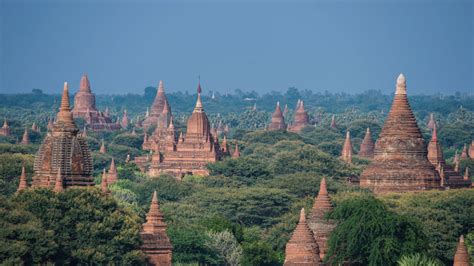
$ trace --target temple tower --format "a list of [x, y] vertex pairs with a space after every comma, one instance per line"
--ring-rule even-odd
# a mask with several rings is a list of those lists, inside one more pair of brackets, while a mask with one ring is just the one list
[[431, 112], [430, 116], [427, 126], [430, 129], [434, 129], [434, 127], [436, 123], [434, 118], [434, 114], [432, 113]]
[[30, 143], [29, 135], [28, 130], [26, 127], [22, 136], [22, 141], [19, 143], [22, 145], [29, 145]]
[[294, 118], [293, 123], [289, 129], [289, 131], [297, 133], [301, 132], [302, 129], [309, 124], [309, 118], [308, 114], [305, 110], [304, 106], [304, 102], [301, 100], [299, 100], [297, 106], [294, 116]]
[[238, 143], [236, 143], [235, 146], [234, 153], [233, 151], [232, 157], [234, 158], [238, 158], [240, 157], [240, 153]]
[[278, 101], [274, 112], [272, 115], [271, 122], [268, 127], [268, 130], [286, 130], [287, 128], [281, 108], [279, 103]]
[[406, 79], [401, 73], [397, 80], [396, 91], [392, 106], [380, 135], [375, 145], [374, 158], [361, 174], [360, 181], [360, 187], [369, 188], [377, 193], [414, 191], [440, 188], [440, 177], [432, 164], [428, 161], [426, 145], [420, 130], [417, 125], [416, 120], [409, 104], [406, 92]]
[[341, 159], [346, 162], [348, 163], [352, 163], [352, 151], [353, 149], [351, 140], [350, 133], [348, 130], [346, 133], [345, 143], [344, 141], [343, 148], [341, 154]]
[[26, 173], [24, 165], [22, 167], [22, 172], [20, 177], [19, 184], [17, 191], [17, 193], [18, 193], [23, 190], [28, 188], [27, 180], [26, 175]]
[[323, 260], [328, 250], [328, 243], [327, 243], [331, 233], [334, 229], [336, 225], [334, 221], [326, 219], [325, 218], [326, 213], [332, 211], [333, 207], [329, 196], [327, 191], [326, 180], [324, 177], [321, 181], [320, 188], [317, 196], [314, 201], [308, 224], [314, 235], [319, 247], [320, 256]]
[[140, 235], [143, 243], [140, 249], [146, 254], [148, 265], [164, 266], [171, 265], [172, 259], [172, 246], [169, 238], [166, 232], [167, 225], [164, 221], [164, 217], [160, 210], [158, 200], [157, 193], [155, 190], [149, 211], [146, 217], [146, 221], [143, 225]]
[[101, 189], [102, 193], [106, 194], [110, 193], [109, 189], [108, 188], [108, 180], [105, 168], [103, 170], [101, 184]]
[[11, 129], [8, 124], [7, 120], [5, 117], [4, 122], [2, 128], [0, 128], [0, 135], [3, 136], [10, 136], [11, 134]]
[[[168, 101], [167, 100], [164, 89], [163, 81], [160, 81], [159, 84], [156, 95], [149, 112], [147, 109], [148, 115], [142, 123], [144, 128], [147, 129], [152, 126], [157, 125], [159, 117], [160, 117], [164, 110], [168, 108], [169, 115], [171, 115], [171, 111], [169, 108]], [[167, 128], [169, 124], [166, 124], [165, 128]], [[166, 108], [165, 109], [165, 105], [168, 105]]]
[[102, 154], [106, 154], [107, 150], [105, 144], [106, 143], [102, 140], [99, 152]]
[[110, 185], [118, 181], [118, 175], [116, 166], [114, 158], [112, 158], [109, 170], [108, 169], [107, 180], [108, 185]]
[[48, 132], [35, 157], [32, 187], [54, 187], [59, 172], [64, 187], [75, 186], [94, 186], [92, 174], [92, 158], [87, 145], [86, 140], [82, 137], [78, 136], [79, 131], [74, 122], [69, 103], [69, 95], [67, 83], [65, 83], [61, 102], [60, 110], [57, 114], [57, 118], [52, 130]]
[[360, 146], [359, 152], [358, 155], [359, 157], [372, 159], [374, 156], [374, 148], [375, 146], [372, 138], [371, 133], [369, 128], [367, 128], [365, 136]]
[[284, 266], [291, 266], [302, 265], [313, 266], [320, 265], [319, 249], [316, 241], [314, 237], [313, 233], [306, 222], [305, 212], [303, 207], [300, 213], [299, 221], [291, 237], [286, 246], [285, 253], [285, 259]]
[[471, 143], [468, 154], [470, 158], [473, 158], [474, 160], [474, 139]]
[[337, 129], [336, 120], [335, 122], [335, 117], [336, 116], [332, 115], [330, 127], [334, 129]]

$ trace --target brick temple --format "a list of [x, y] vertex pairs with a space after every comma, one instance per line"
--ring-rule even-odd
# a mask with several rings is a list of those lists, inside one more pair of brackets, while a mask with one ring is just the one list
[[[149, 127], [157, 126], [157, 124], [161, 124], [162, 127], [166, 130], [168, 126], [170, 117], [172, 114], [165, 94], [163, 81], [160, 81], [155, 98], [149, 111], [149, 113], [147, 109], [147, 114], [145, 119], [142, 123], [142, 126], [146, 129], [151, 128]], [[166, 109], [167, 113], [163, 114]], [[163, 121], [167, 121], [166, 125]], [[161, 119], [162, 121], [158, 121]]]
[[303, 100], [298, 100], [295, 112], [294, 117], [293, 123], [288, 127], [288, 131], [296, 133], [300, 133], [302, 129], [308, 125], [309, 125], [309, 118], [308, 114], [305, 109]]
[[79, 131], [74, 122], [72, 112], [70, 111], [69, 96], [67, 83], [65, 82], [60, 107], [56, 120], [51, 131], [48, 132], [35, 157], [32, 187], [55, 187], [55, 190], [60, 189], [58, 186], [64, 187], [77, 186], [91, 186], [95, 185], [93, 180], [92, 173], [93, 167], [91, 155], [85, 139], [77, 134]]
[[280, 103], [278, 102], [277, 102], [275, 110], [272, 115], [271, 122], [268, 126], [267, 130], [286, 130], [287, 128], [287, 126], [285, 122], [284, 116], [280, 107]]
[[422, 135], [408, 101], [406, 87], [406, 79], [401, 73], [397, 80], [396, 86], [396, 90], [392, 106], [379, 137], [376, 142], [374, 152], [374, 158], [360, 176], [360, 186], [364, 188], [368, 188], [377, 193], [415, 191], [441, 188], [441, 179], [435, 168], [430, 162], [427, 157], [427, 148]]
[[[161, 146], [154, 146], [159, 149], [151, 155], [151, 162], [147, 172], [152, 176], [156, 176], [162, 173], [166, 173], [171, 174], [179, 178], [187, 174], [198, 175], [208, 175], [207, 164], [215, 162], [221, 159], [224, 153], [220, 146], [217, 136], [212, 134], [211, 127], [207, 116], [204, 110], [201, 98], [201, 86], [199, 82], [197, 101], [194, 110], [187, 123], [187, 131], [185, 135], [181, 134], [178, 138], [174, 126], [173, 119], [171, 116], [168, 128], [164, 132], [162, 137], [164, 141]], [[139, 157], [135, 160], [139, 165], [143, 165], [145, 161], [143, 157]], [[147, 169], [142, 166], [141, 169]]]
[[108, 111], [104, 112], [97, 111], [96, 105], [95, 96], [92, 92], [90, 87], [90, 83], [87, 75], [83, 75], [80, 82], [80, 87], [74, 98], [74, 106], [72, 112], [74, 118], [80, 118], [84, 119], [86, 123], [88, 128], [94, 131], [113, 130], [119, 130], [121, 126], [116, 123], [113, 123]]
[[375, 145], [372, 138], [371, 133], [369, 128], [367, 128], [366, 133], [360, 147], [359, 151], [358, 156], [362, 158], [372, 159], [374, 156], [374, 149]]
[[0, 129], [0, 136], [10, 136], [11, 134], [11, 129], [8, 124], [7, 120], [5, 117], [3, 125]]

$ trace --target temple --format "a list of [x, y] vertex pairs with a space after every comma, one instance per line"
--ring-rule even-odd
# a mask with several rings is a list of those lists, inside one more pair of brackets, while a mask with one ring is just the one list
[[326, 180], [324, 177], [321, 181], [320, 188], [317, 196], [315, 199], [309, 219], [308, 224], [313, 233], [319, 247], [320, 254], [320, 258], [323, 259], [327, 253], [328, 249], [328, 240], [331, 233], [334, 229], [336, 225], [334, 221], [326, 219], [325, 218], [326, 213], [330, 212], [333, 208], [332, 204], [327, 191]]
[[238, 158], [240, 157], [240, 153], [238, 143], [236, 143], [235, 146], [234, 153], [233, 151], [232, 157], [234, 158]]
[[309, 118], [308, 114], [305, 110], [304, 106], [304, 102], [302, 100], [298, 100], [293, 122], [289, 129], [290, 132], [299, 133], [305, 127], [309, 124]]
[[160, 210], [158, 200], [157, 193], [155, 190], [149, 211], [146, 217], [146, 223], [144, 223], [140, 233], [140, 237], [143, 243], [141, 249], [147, 258], [147, 262], [149, 265], [164, 266], [172, 265], [172, 250], [173, 248], [169, 238], [166, 232], [167, 225], [164, 221], [164, 217]]
[[358, 155], [359, 157], [371, 159], [374, 157], [374, 148], [375, 146], [372, 138], [371, 133], [369, 128], [367, 128], [365, 136], [360, 146], [359, 152]]
[[304, 265], [311, 266], [320, 265], [319, 248], [312, 231], [311, 230], [306, 222], [305, 212], [303, 207], [300, 213], [299, 221], [291, 237], [286, 246], [285, 253], [285, 257], [284, 266], [290, 266]]
[[19, 181], [19, 185], [17, 189], [17, 193], [18, 193], [23, 190], [28, 188], [27, 180], [26, 175], [25, 167], [23, 164], [21, 175]]
[[471, 266], [470, 260], [470, 256], [464, 241], [464, 237], [462, 234], [459, 240], [454, 258], [454, 261], [453, 266]]
[[[172, 116], [171, 118], [162, 145], [157, 147], [151, 158], [151, 163], [148, 170], [148, 174], [152, 176], [156, 176], [162, 173], [168, 173], [180, 178], [187, 174], [198, 175], [209, 175], [207, 164], [215, 162], [221, 159], [224, 154], [221, 148], [217, 136], [212, 135], [210, 124], [202, 104], [201, 95], [202, 88], [199, 82], [197, 101], [193, 112], [188, 121], [186, 135], [181, 135], [177, 139]], [[135, 160], [139, 164], [143, 164], [144, 158], [142, 157]]]
[[101, 184], [101, 189], [102, 193], [106, 194], [110, 193], [110, 189], [109, 191], [108, 186], [107, 176], [105, 168], [103, 170]]
[[[148, 137], [145, 129], [145, 133], [144, 140], [142, 146], [142, 150], [152, 150], [156, 152], [164, 151], [166, 149], [167, 141], [166, 141], [168, 134], [168, 128], [171, 122], [172, 118], [171, 109], [165, 97], [164, 99], [164, 105], [162, 111], [156, 120], [155, 124], [156, 126], [154, 131], [152, 135]], [[153, 120], [151, 115], [144, 123], [144, 127], [146, 121], [151, 122], [149, 121]], [[152, 110], [154, 108], [152, 105]], [[162, 86], [162, 83], [159, 84]], [[162, 96], [164, 97], [164, 93]]]
[[8, 124], [7, 119], [4, 119], [4, 121], [3, 125], [0, 129], [0, 136], [10, 136], [11, 134], [11, 129]]
[[99, 151], [101, 154], [106, 154], [107, 152], [106, 145], [105, 147], [105, 143], [102, 139], [101, 145]]
[[29, 135], [28, 130], [26, 127], [22, 136], [22, 139], [20, 143], [22, 145], [29, 145], [30, 143]]
[[107, 181], [108, 185], [110, 185], [118, 181], [118, 175], [116, 166], [114, 158], [112, 158], [111, 162], [110, 167], [107, 174]]
[[108, 112], [101, 112], [96, 109], [95, 95], [91, 92], [90, 83], [88, 79], [87, 75], [83, 75], [80, 82], [80, 87], [74, 98], [74, 106], [72, 112], [74, 118], [80, 118], [84, 119], [89, 129], [94, 131], [113, 130], [119, 130], [120, 128], [117, 124], [113, 122]]
[[474, 160], [474, 139], [471, 143], [468, 154], [470, 158], [473, 158]]
[[368, 188], [377, 193], [415, 191], [441, 188], [441, 179], [435, 168], [430, 162], [427, 157], [427, 148], [422, 135], [408, 101], [406, 90], [406, 79], [401, 73], [397, 80], [396, 91], [392, 106], [380, 135], [375, 145], [374, 154], [374, 158], [361, 174], [360, 179], [360, 186], [364, 188]]
[[32, 187], [53, 187], [57, 183], [58, 175], [62, 183], [62, 186], [66, 188], [72, 186], [93, 186], [94, 184], [92, 173], [93, 164], [91, 155], [85, 139], [77, 135], [79, 131], [74, 122], [69, 103], [69, 95], [67, 83], [65, 82], [61, 101], [60, 110], [57, 114], [57, 118], [52, 130], [48, 132], [35, 157]]
[[432, 137], [428, 145], [428, 151], [427, 155], [428, 159], [432, 164], [435, 168], [441, 178], [441, 185], [446, 188], [456, 188], [471, 187], [471, 180], [464, 180], [463, 176], [459, 172], [455, 170], [449, 165], [446, 164], [444, 158], [441, 145], [438, 141], [437, 134], [437, 127], [435, 123], [433, 127]]
[[345, 143], [344, 141], [343, 148], [341, 154], [341, 159], [346, 162], [348, 163], [352, 163], [352, 151], [353, 149], [351, 140], [350, 133], [348, 130], [346, 133]]
[[281, 108], [279, 103], [278, 101], [274, 112], [272, 115], [271, 122], [268, 127], [268, 130], [286, 130], [287, 128]]
[[[165, 130], [167, 129], [170, 117], [172, 114], [165, 94], [163, 82], [161, 80], [158, 87], [156, 96], [149, 112], [147, 109], [147, 114], [148, 114], [142, 124], [145, 129], [147, 129], [153, 126], [157, 126], [157, 124], [161, 125]], [[160, 117], [162, 118], [160, 122]]]

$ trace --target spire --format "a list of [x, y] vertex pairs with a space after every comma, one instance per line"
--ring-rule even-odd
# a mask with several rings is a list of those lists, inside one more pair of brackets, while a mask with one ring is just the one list
[[352, 144], [349, 131], [347, 131], [346, 134], [345, 143], [344, 141], [343, 149], [341, 153], [341, 159], [348, 163], [351, 163], [352, 161]]
[[52, 130], [54, 126], [53, 121], [50, 117], [48, 120], [48, 123], [47, 128], [50, 132]]
[[434, 124], [433, 129], [433, 131], [431, 141], [436, 142], [437, 142], [437, 129], [436, 124]]
[[470, 266], [470, 256], [468, 252], [467, 248], [464, 241], [464, 237], [462, 234], [459, 239], [459, 240], [454, 258], [454, 262], [453, 266]]
[[319, 253], [319, 248], [317, 243], [314, 237], [313, 233], [306, 222], [305, 211], [302, 207], [300, 214], [299, 221], [291, 237], [286, 246], [285, 253], [285, 265], [319, 265], [320, 260]]
[[474, 140], [472, 140], [468, 153], [469, 157], [474, 159]]
[[101, 191], [106, 194], [110, 192], [108, 188], [107, 176], [105, 168], [103, 170], [102, 176], [101, 187]]
[[80, 87], [79, 91], [81, 91], [91, 93], [90, 86], [90, 82], [89, 82], [87, 74], [84, 74], [81, 79], [80, 83]]
[[4, 122], [2, 128], [8, 128], [9, 127], [7, 121], [6, 117], [5, 119], [4, 117]]
[[125, 129], [126, 128], [128, 127], [128, 121], [127, 110], [124, 110], [123, 115], [121, 122], [121, 127]]
[[143, 145], [145, 145], [148, 141], [148, 136], [146, 130], [144, 132]]
[[147, 214], [146, 218], [147, 222], [143, 225], [143, 232], [148, 233], [157, 233], [161, 231], [165, 231], [166, 229], [166, 224], [165, 224], [163, 215], [160, 210], [158, 200], [157, 193], [158, 192], [154, 191], [149, 211]]
[[325, 177], [323, 177], [321, 181], [319, 190], [318, 194], [315, 198], [312, 209], [312, 211], [311, 215], [312, 219], [320, 220], [320, 221], [324, 219], [324, 215], [328, 212], [332, 210], [333, 208], [327, 189], [327, 186]]
[[149, 109], [147, 106], [145, 117], [149, 117]]
[[29, 136], [28, 131], [28, 130], [25, 126], [25, 130], [23, 134], [21, 143], [22, 145], [26, 145], [30, 144]]
[[331, 128], [332, 128], [336, 129], [337, 127], [335, 120], [335, 115], [332, 115], [331, 122]]
[[373, 158], [374, 154], [374, 148], [375, 146], [371, 136], [370, 128], [367, 128], [365, 136], [360, 146], [359, 153], [359, 157], [368, 158]]
[[434, 114], [432, 113], [430, 113], [430, 116], [429, 121], [427, 125], [427, 126], [429, 129], [433, 129], [435, 124]]
[[58, 192], [57, 193], [65, 191], [64, 190], [63, 183], [63, 179], [61, 174], [61, 170], [59, 167], [58, 172], [58, 173], [55, 181], [54, 192]]
[[132, 136], [136, 136], [137, 134], [134, 126], [131, 133]]
[[465, 143], [460, 157], [460, 158], [464, 159], [468, 158], [468, 155], [467, 146]]
[[201, 98], [201, 94], [202, 90], [201, 87], [200, 82], [199, 80], [197, 91], [198, 97], [197, 95], [197, 100], [194, 110], [194, 112], [202, 112], [204, 111], [202, 102]]
[[159, 81], [158, 92], [160, 92], [164, 93], [164, 85], [162, 80]]
[[60, 110], [57, 115], [57, 123], [60, 124], [62, 123], [67, 125], [72, 126], [75, 128], [75, 125], [73, 120], [73, 116], [70, 109], [69, 93], [68, 88], [68, 83], [64, 82], [63, 92], [61, 100]]
[[445, 163], [441, 146], [439, 142], [437, 140], [437, 127], [435, 123], [433, 129], [432, 137], [428, 145], [428, 153], [427, 155], [430, 162], [435, 166], [439, 163], [443, 164]]
[[466, 166], [465, 171], [463, 178], [465, 180], [470, 180], [469, 167], [467, 167]]
[[278, 102], [277, 102], [275, 110], [272, 115], [271, 122], [268, 128], [270, 130], [286, 130], [287, 128], [286, 123], [285, 123], [283, 114], [280, 107], [280, 103]]
[[402, 74], [400, 74], [397, 79], [396, 90], [395, 94], [402, 95], [406, 95], [406, 80], [404, 75]]
[[110, 166], [107, 177], [108, 184], [110, 185], [116, 182], [118, 179], [117, 169], [114, 158], [112, 158]]
[[101, 146], [99, 152], [103, 154], [105, 154], [107, 152], [104, 140], [102, 140]]
[[233, 154], [232, 155], [233, 158], [238, 158], [240, 157], [240, 153], [238, 143], [235, 144], [235, 149]]
[[19, 192], [27, 188], [28, 188], [28, 186], [26, 176], [25, 167], [23, 164], [22, 168], [22, 172], [20, 178], [19, 185], [17, 191], [18, 192]]

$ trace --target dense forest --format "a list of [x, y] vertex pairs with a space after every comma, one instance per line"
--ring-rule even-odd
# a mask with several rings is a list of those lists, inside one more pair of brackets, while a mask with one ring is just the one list
[[[393, 97], [374, 90], [356, 94], [317, 93], [290, 88], [285, 93], [273, 92], [261, 95], [255, 92], [237, 91], [233, 94], [207, 93], [203, 100], [204, 107], [212, 123], [228, 125], [230, 129], [228, 140], [231, 147], [237, 142], [241, 151], [241, 158], [228, 158], [208, 166], [211, 176], [185, 176], [181, 182], [170, 176], [149, 177], [139, 171], [134, 163], [124, 163], [128, 153], [132, 157], [145, 154], [141, 147], [144, 131], [137, 127], [132, 135], [133, 122], [128, 129], [115, 132], [87, 132], [87, 141], [93, 156], [95, 180], [99, 188], [87, 189], [72, 188], [58, 194], [44, 189], [27, 190], [16, 194], [22, 165], [26, 167], [27, 176], [31, 180], [34, 156], [46, 133], [48, 120], [56, 115], [61, 96], [44, 94], [39, 89], [27, 94], [0, 95], [0, 118], [7, 118], [14, 136], [0, 138], [0, 244], [0, 262], [7, 264], [41, 264], [45, 263], [100, 264], [109, 263], [139, 265], [144, 263], [144, 254], [139, 250], [140, 242], [138, 232], [148, 210], [153, 191], [158, 191], [160, 206], [168, 226], [167, 232], [173, 245], [173, 261], [179, 265], [281, 265], [284, 260], [284, 249], [296, 225], [301, 207], [310, 210], [322, 178], [326, 177], [331, 198], [335, 207], [328, 217], [338, 222], [329, 242], [329, 257], [334, 266], [347, 260], [359, 265], [417, 265], [416, 261], [428, 261], [434, 265], [451, 265], [459, 236], [464, 233], [471, 258], [474, 253], [474, 190], [450, 190], [377, 196], [352, 184], [348, 180], [359, 175], [369, 161], [355, 156], [351, 165], [339, 159], [346, 130], [350, 131], [356, 155], [367, 128], [371, 129], [375, 140], [380, 132]], [[474, 96], [457, 93], [453, 95], [410, 95], [410, 103], [426, 141], [430, 140], [431, 132], [427, 127], [429, 116], [432, 112], [438, 124], [438, 137], [448, 164], [453, 164], [453, 156], [474, 139]], [[96, 101], [100, 111], [108, 107], [113, 116], [119, 117], [125, 109], [132, 121], [143, 116], [155, 97], [156, 89], [148, 86], [142, 95], [96, 95]], [[303, 99], [312, 123], [299, 134], [281, 131], [264, 131], [277, 102], [289, 109], [285, 119], [291, 120], [297, 99]], [[178, 130], [186, 131], [186, 120], [193, 108], [197, 96], [179, 92], [167, 94]], [[109, 187], [113, 194], [105, 196], [100, 193], [101, 171], [108, 167], [112, 158], [117, 162], [119, 181]], [[29, 131], [30, 145], [17, 145], [26, 127], [30, 128], [34, 121], [41, 128], [39, 132]], [[462, 174], [468, 166], [474, 173], [474, 159], [463, 159], [460, 164]], [[107, 154], [98, 153], [102, 140], [107, 144]], [[337, 128], [328, 126], [334, 114]], [[82, 129], [84, 121], [77, 120], [78, 127]]]

